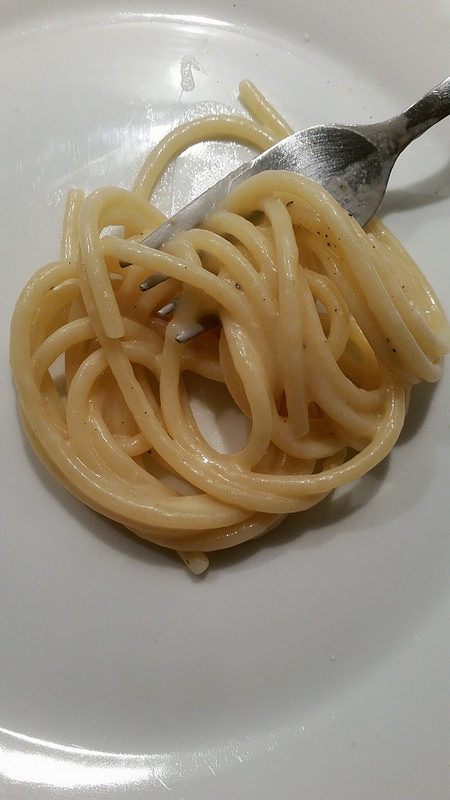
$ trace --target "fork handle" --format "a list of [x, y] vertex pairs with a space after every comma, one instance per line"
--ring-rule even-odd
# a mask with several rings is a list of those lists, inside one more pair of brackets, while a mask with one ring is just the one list
[[419, 100], [403, 112], [398, 119], [405, 123], [405, 127], [403, 131], [399, 133], [398, 142], [402, 150], [405, 147], [412, 141], [435, 124], [450, 114], [450, 76], [429, 91]]

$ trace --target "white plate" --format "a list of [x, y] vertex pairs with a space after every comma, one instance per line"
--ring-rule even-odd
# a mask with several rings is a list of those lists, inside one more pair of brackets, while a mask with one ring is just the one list
[[[437, 388], [417, 388], [402, 439], [390, 458], [360, 482], [304, 516], [291, 519], [277, 534], [220, 557], [203, 580], [191, 579], [176, 561], [122, 532], [69, 497], [39, 465], [22, 437], [8, 365], [8, 325], [16, 295], [32, 271], [57, 255], [63, 193], [73, 184], [89, 189], [106, 182], [128, 185], [146, 149], [189, 108], [235, 107], [238, 80], [251, 77], [296, 127], [328, 121], [361, 122], [385, 118], [412, 102], [449, 73], [450, 0], [379, 0], [375, 3], [272, 0], [173, 0], [168, 14], [157, 1], [0, 1], [1, 118], [1, 370], [0, 745], [0, 794], [8, 798], [135, 798], [185, 800], [273, 800], [358, 800], [443, 798], [448, 788], [448, 652], [449, 636], [448, 533], [450, 448], [449, 370]], [[448, 243], [449, 193], [449, 122], [443, 122], [410, 147], [396, 168], [382, 214], [426, 272], [450, 312]], [[214, 171], [226, 170], [240, 154], [217, 148]], [[192, 69], [194, 89], [181, 90], [181, 64]]]

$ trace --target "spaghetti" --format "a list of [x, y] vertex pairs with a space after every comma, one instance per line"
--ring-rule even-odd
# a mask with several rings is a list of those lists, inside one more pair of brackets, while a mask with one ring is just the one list
[[[274, 528], [286, 515], [312, 507], [333, 490], [365, 474], [390, 452], [402, 429], [411, 386], [419, 381], [438, 381], [444, 353], [450, 349], [450, 327], [428, 282], [394, 236], [377, 220], [362, 229], [320, 186], [301, 176], [283, 172], [265, 172], [241, 184], [199, 228], [176, 236], [156, 252], [139, 243], [165, 218], [147, 199], [170, 160], [193, 143], [211, 138], [233, 138], [264, 149], [291, 132], [289, 127], [251, 84], [245, 81], [240, 92], [254, 119], [229, 115], [209, 117], [182, 125], [163, 140], [143, 165], [132, 190], [104, 187], [85, 197], [78, 189], [68, 193], [61, 259], [36, 272], [17, 301], [11, 325], [11, 361], [25, 432], [41, 460], [72, 493], [92, 508], [152, 542], [177, 551], [194, 572], [202, 572], [209, 565], [206, 553], [236, 545]], [[203, 431], [193, 409], [189, 387], [193, 375], [207, 387], [220, 384], [248, 425], [245, 440], [235, 452], [222, 452]], [[202, 335], [180, 344], [175, 337], [188, 325], [207, 316], [218, 323]], [[169, 279], [144, 294], [139, 285], [152, 272], [163, 272]], [[162, 306], [172, 309], [166, 317], [157, 314]]]

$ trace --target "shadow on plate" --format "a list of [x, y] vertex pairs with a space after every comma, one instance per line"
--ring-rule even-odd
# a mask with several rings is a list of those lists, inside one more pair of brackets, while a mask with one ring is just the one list
[[422, 180], [418, 181], [403, 189], [388, 189], [383, 201], [380, 217], [392, 213], [408, 211], [437, 203], [450, 198], [450, 161], [447, 164], [433, 174]]

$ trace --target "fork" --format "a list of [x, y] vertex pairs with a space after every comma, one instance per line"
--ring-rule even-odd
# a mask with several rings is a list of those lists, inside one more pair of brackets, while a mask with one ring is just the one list
[[[189, 203], [142, 241], [145, 246], [157, 248], [177, 233], [198, 226], [213, 209], [242, 181], [265, 170], [284, 170], [299, 173], [318, 182], [363, 226], [375, 215], [384, 196], [392, 169], [398, 157], [408, 144], [450, 114], [450, 77], [448, 77], [400, 114], [383, 122], [364, 125], [336, 125], [316, 126], [292, 134], [250, 161], [240, 166]], [[167, 279], [162, 273], [154, 273], [140, 284], [144, 292]], [[201, 332], [203, 326], [195, 324], [182, 341]], [[169, 306], [160, 312], [162, 317], [173, 309]]]

